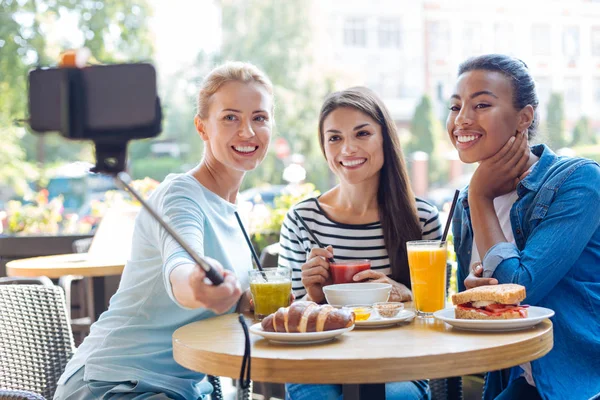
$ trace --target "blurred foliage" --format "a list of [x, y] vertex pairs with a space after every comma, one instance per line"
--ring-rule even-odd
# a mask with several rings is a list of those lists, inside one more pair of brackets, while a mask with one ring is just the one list
[[135, 179], [140, 179], [144, 177], [149, 177], [158, 181], [162, 181], [169, 173], [175, 173], [184, 172], [181, 159], [170, 157], [157, 157], [149, 156], [146, 158], [140, 158], [134, 159], [132, 155], [132, 160], [130, 166], [130, 174]]
[[443, 148], [439, 145], [444, 141], [443, 129], [440, 121], [437, 117], [429, 96], [424, 95], [416, 108], [411, 121], [410, 132], [410, 137], [404, 148], [405, 156], [408, 160], [414, 152], [420, 151], [425, 153], [429, 156], [428, 173], [430, 183], [434, 183], [447, 180], [446, 173], [447, 165], [441, 154]]
[[[14, 201], [9, 201], [5, 210], [0, 211], [0, 233], [10, 235], [47, 235], [70, 234], [86, 234], [91, 232], [99, 223], [108, 208], [123, 206], [142, 206], [129, 193], [116, 190], [107, 191], [102, 200], [93, 200], [88, 215], [64, 214], [64, 199], [62, 195], [49, 200], [49, 191], [41, 188], [28, 202]], [[131, 186], [146, 200], [159, 184], [156, 180], [148, 178], [131, 181]]]
[[[292, 154], [296, 153], [304, 155], [307, 172], [307, 181], [316, 183], [318, 187], [328, 188], [329, 170], [320, 151], [317, 132], [318, 115], [323, 99], [332, 86], [328, 77], [323, 72], [315, 73], [311, 50], [312, 34], [310, 13], [312, 8], [303, 0], [290, 0], [283, 2], [268, 0], [257, 0], [250, 2], [239, 0], [221, 0], [222, 12], [223, 40], [220, 54], [217, 61], [236, 60], [251, 62], [261, 68], [270, 78], [274, 84], [276, 133], [288, 140]], [[262, 166], [248, 174], [244, 181], [244, 188], [251, 187], [263, 182], [274, 184], [281, 183], [284, 163], [275, 156], [273, 147], [271, 148]]]
[[588, 118], [584, 116], [579, 119], [574, 128], [572, 136], [571, 146], [597, 144], [597, 139]]
[[[0, 156], [1, 174], [12, 174], [19, 169], [27, 176], [29, 167], [23, 162], [67, 160], [91, 160], [91, 144], [68, 142], [57, 134], [35, 136], [28, 132], [22, 135], [18, 130], [11, 128], [15, 119], [24, 119], [27, 113], [27, 72], [36, 66], [49, 66], [56, 65], [60, 52], [71, 47], [88, 47], [99, 62], [132, 61], [148, 60], [153, 52], [147, 24], [151, 11], [147, 0], [115, 0], [93, 1], [54, 0], [50, 1], [30, 0], [1, 0], [0, 5], [0, 94], [0, 136], [3, 142], [21, 145], [26, 150], [3, 152]], [[68, 38], [59, 37], [61, 27], [75, 21], [79, 30]], [[12, 166], [12, 172], [3, 171], [8, 164]]]
[[415, 110], [411, 123], [410, 130], [411, 135], [409, 141], [406, 146], [406, 151], [410, 153], [418, 151], [422, 151], [428, 154], [433, 154], [436, 147], [436, 143], [440, 138], [441, 125], [436, 116], [429, 96], [425, 95], [421, 99]]
[[[39, 171], [34, 165], [25, 161], [25, 152], [20, 144], [20, 139], [25, 133], [24, 129], [12, 126], [4, 115], [0, 115], [0, 137], [2, 141], [0, 148], [0, 184], [11, 188], [12, 195], [23, 196], [28, 189], [27, 181], [33, 181], [39, 179]], [[4, 98], [0, 95], [0, 107]]]
[[565, 135], [565, 126], [564, 103], [563, 95], [559, 93], [552, 93], [548, 102], [547, 109], [547, 115], [545, 127], [546, 139], [545, 141], [548, 146], [555, 151], [566, 146], [567, 142]]
[[[105, 193], [103, 199], [92, 201], [89, 215], [84, 216], [93, 222], [94, 226], [97, 226], [100, 221], [110, 207], [141, 207], [141, 203], [128, 192], [120, 190], [110, 190]], [[154, 190], [159, 186], [159, 182], [149, 177], [144, 178], [131, 181], [130, 186], [144, 199], [148, 199]]]
[[[63, 200], [61, 196], [48, 201], [48, 192], [42, 189], [35, 197], [31, 203], [24, 204], [18, 201], [8, 201], [6, 211], [2, 211], [1, 218], [3, 222], [0, 226], [0, 233], [16, 235], [39, 234], [57, 235], [61, 229], [61, 223], [63, 220]], [[70, 217], [65, 220], [70, 222]]]
[[577, 156], [586, 158], [594, 160], [600, 164], [600, 144], [595, 145], [586, 145], [578, 146], [573, 148]]
[[292, 206], [308, 198], [319, 196], [320, 192], [315, 189], [315, 185], [311, 183], [299, 184], [301, 185], [287, 186], [288, 192], [275, 198], [273, 207], [260, 203], [256, 204], [243, 212], [245, 219], [249, 220], [249, 233], [256, 248], [258, 253], [265, 247], [271, 244], [279, 241], [279, 234], [284, 220], [287, 213]]

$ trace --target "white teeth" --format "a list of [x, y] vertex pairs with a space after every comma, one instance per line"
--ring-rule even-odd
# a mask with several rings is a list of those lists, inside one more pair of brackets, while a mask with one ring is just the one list
[[465, 143], [470, 142], [479, 138], [479, 136], [469, 135], [467, 136], [457, 136], [457, 141], [461, 143]]
[[245, 153], [249, 153], [254, 151], [258, 147], [252, 146], [234, 146], [234, 149], [239, 152]]
[[351, 167], [349, 166], [354, 166], [362, 164], [366, 162], [366, 158], [361, 160], [343, 161], [340, 163], [344, 166]]

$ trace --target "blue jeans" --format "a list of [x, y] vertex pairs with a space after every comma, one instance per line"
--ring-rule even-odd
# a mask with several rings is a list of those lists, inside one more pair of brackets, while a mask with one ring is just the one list
[[[286, 400], [343, 400], [342, 389], [342, 385], [316, 384], [286, 384]], [[412, 382], [395, 382], [385, 384], [386, 400], [430, 400], [430, 393], [428, 381], [416, 381]]]
[[534, 386], [529, 385], [524, 377], [519, 377], [519, 378], [511, 382], [500, 394], [495, 400], [541, 400], [541, 396], [539, 394], [537, 390]]
[[130, 381], [117, 382], [87, 381], [84, 380], [84, 367], [82, 367], [66, 381], [64, 385], [58, 385], [57, 389], [54, 396], [54, 400], [96, 400], [100, 399], [104, 400], [113, 399], [142, 400], [166, 400], [179, 399], [183, 400], [179, 395], [173, 392], [167, 393], [164, 389], [155, 387], [142, 382]]

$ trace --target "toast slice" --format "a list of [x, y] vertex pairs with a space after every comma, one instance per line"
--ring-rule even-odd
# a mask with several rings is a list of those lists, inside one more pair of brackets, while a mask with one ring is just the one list
[[479, 301], [490, 301], [502, 304], [518, 304], [525, 299], [526, 295], [525, 287], [517, 284], [500, 284], [496, 285], [481, 286], [467, 290], [463, 292], [457, 293], [452, 296], [452, 302], [455, 305]]

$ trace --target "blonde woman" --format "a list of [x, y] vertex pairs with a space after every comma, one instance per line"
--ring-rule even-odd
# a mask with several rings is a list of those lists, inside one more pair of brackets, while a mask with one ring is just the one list
[[218, 286], [207, 283], [203, 272], [171, 237], [143, 210], [136, 219], [131, 258], [126, 265], [118, 291], [111, 300], [109, 308], [91, 328], [91, 332], [79, 348], [60, 379], [55, 399], [119, 398], [138, 399], [196, 399], [213, 391], [211, 385], [203, 380], [204, 375], [183, 368], [173, 360], [171, 334], [183, 325], [247, 306], [247, 271], [252, 268], [251, 257], [234, 215], [236, 197], [245, 173], [256, 168], [264, 158], [270, 141], [273, 122], [273, 91], [271, 82], [265, 74], [252, 65], [243, 63], [228, 63], [214, 69], [204, 80], [198, 96], [198, 112], [193, 123], [205, 144], [205, 152], [199, 165], [185, 174], [169, 175], [149, 199], [151, 205], [161, 213], [196, 252], [210, 261], [224, 275], [224, 283]]

